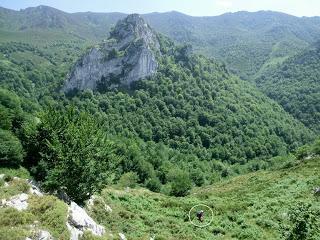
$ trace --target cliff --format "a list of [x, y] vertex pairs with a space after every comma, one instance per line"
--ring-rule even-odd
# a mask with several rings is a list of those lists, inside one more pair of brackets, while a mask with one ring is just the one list
[[86, 89], [99, 90], [104, 90], [107, 88], [113, 88], [119, 86], [130, 86], [131, 83], [140, 79], [148, 77], [154, 74], [157, 70], [158, 64], [156, 59], [156, 55], [159, 50], [159, 43], [156, 35], [153, 31], [138, 14], [132, 14], [117, 23], [114, 29], [110, 33], [110, 37], [102, 43], [90, 49], [74, 66], [63, 88], [64, 93], [73, 90], [82, 90]]

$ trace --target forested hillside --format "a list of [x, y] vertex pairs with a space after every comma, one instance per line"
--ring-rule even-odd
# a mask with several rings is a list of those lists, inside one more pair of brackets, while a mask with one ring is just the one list
[[[197, 52], [224, 61], [231, 70], [245, 79], [251, 78], [262, 68], [266, 65], [280, 62], [318, 40], [320, 36], [319, 18], [300, 18], [281, 13], [268, 11], [261, 11], [253, 13], [247, 12], [228, 13], [213, 17], [194, 17], [175, 12], [146, 14], [144, 17], [154, 29], [168, 36], [180, 44], [187, 43], [192, 44]], [[0, 30], [8, 37], [12, 34], [19, 36], [23, 33], [36, 34], [40, 37], [49, 36], [63, 38], [67, 36], [77, 40], [101, 41], [118, 20], [127, 15], [119, 13], [77, 13], [69, 14], [50, 7], [41, 6], [18, 11], [0, 9]]]
[[320, 129], [320, 68], [320, 46], [319, 43], [302, 53], [288, 59], [282, 63], [268, 68], [257, 77], [256, 81], [259, 88], [271, 98], [277, 101], [284, 109], [302, 122], [307, 126], [319, 133]]
[[[84, 235], [79, 239], [127, 239], [195, 239], [319, 239], [319, 166], [320, 144], [319, 140], [320, 104], [320, 47], [320, 18], [300, 18], [276, 12], [245, 12], [229, 13], [214, 17], [192, 17], [176, 12], [126, 15], [121, 13], [67, 13], [47, 6], [40, 6], [17, 11], [0, 8], [0, 238], [6, 240], [19, 240], [29, 236], [36, 237], [35, 229], [46, 229], [56, 238], [67, 239], [72, 232], [66, 223], [71, 222]], [[85, 207], [97, 223], [106, 227], [99, 237], [72, 222], [70, 214], [71, 200]], [[197, 228], [189, 223], [188, 211], [201, 202], [213, 210], [212, 222], [205, 228]], [[30, 205], [18, 211], [12, 203], [17, 198]], [[24, 178], [37, 180], [32, 186]], [[45, 194], [38, 192], [38, 185]]]
[[[199, 186], [217, 181], [222, 177], [268, 168], [277, 163], [277, 159], [269, 161], [272, 157], [285, 155], [315, 138], [314, 134], [282, 109], [279, 105], [266, 97], [250, 84], [229, 73], [225, 65], [205, 57], [191, 54], [189, 46], [177, 46], [165, 37], [158, 35], [161, 53], [157, 55], [158, 69], [155, 75], [134, 83], [129, 87], [100, 88], [96, 91], [88, 90], [64, 94], [61, 90], [67, 73], [76, 58], [85, 52], [83, 43], [62, 43], [58, 45], [53, 42], [35, 47], [30, 44], [14, 43], [2, 44], [3, 65], [1, 86], [13, 92], [18, 93], [20, 97], [7, 91], [2, 92], [3, 106], [2, 111], [7, 117], [8, 124], [4, 126], [7, 141], [19, 141], [9, 135], [10, 130], [20, 141], [23, 148], [13, 165], [17, 165], [23, 161], [37, 179], [42, 181], [48, 190], [54, 190], [61, 185], [66, 186], [71, 197], [80, 202], [90, 193], [100, 189], [106, 184], [121, 182], [123, 177], [136, 182], [153, 190], [179, 196], [185, 195], [193, 185]], [[8, 102], [16, 106], [22, 116], [16, 126], [15, 114], [10, 115], [11, 108]], [[75, 177], [79, 182], [79, 188], [72, 188]], [[132, 26], [120, 24], [119, 28], [131, 28]], [[143, 29], [144, 24], [139, 21], [131, 24], [140, 24]], [[101, 163], [98, 159], [105, 159]]]

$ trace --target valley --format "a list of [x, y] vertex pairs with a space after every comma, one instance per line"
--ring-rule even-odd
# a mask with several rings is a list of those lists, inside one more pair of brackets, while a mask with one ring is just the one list
[[[101, 13], [68, 13], [45, 5], [16, 11], [0, 7], [0, 175], [0, 215], [0, 239], [41, 239], [39, 235], [50, 233], [50, 239], [191, 239], [318, 239], [320, 206], [317, 189], [320, 185], [319, 165], [320, 97], [319, 55], [320, 17], [297, 17], [278, 12], [269, 11], [228, 13], [212, 17], [193, 17], [177, 12], [141, 14]], [[201, 203], [212, 209], [212, 222], [206, 227], [200, 228], [191, 224], [188, 215], [190, 208]], [[74, 224], [70, 219], [70, 200], [86, 210], [89, 219], [105, 229], [102, 234], [91, 227]], [[27, 196], [28, 208], [20, 211], [6, 205], [15, 196]], [[34, 195], [25, 179], [34, 179], [44, 195]], [[206, 222], [209, 216], [205, 213]]]

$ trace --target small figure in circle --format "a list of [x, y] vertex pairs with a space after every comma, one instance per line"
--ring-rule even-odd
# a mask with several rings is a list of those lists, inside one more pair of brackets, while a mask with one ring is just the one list
[[204, 212], [205, 211], [201, 210], [197, 212], [197, 217], [200, 222], [203, 222], [204, 220]]

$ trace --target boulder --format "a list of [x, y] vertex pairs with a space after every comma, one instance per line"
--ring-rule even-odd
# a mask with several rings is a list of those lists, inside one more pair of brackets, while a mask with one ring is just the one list
[[124, 234], [123, 233], [119, 233], [120, 240], [127, 240]]
[[109, 205], [108, 206], [105, 202], [103, 198], [95, 196], [94, 194], [88, 201], [87, 205], [89, 209], [94, 206], [95, 202], [96, 201], [100, 201], [102, 202], [104, 206], [104, 210], [109, 213], [113, 212], [112, 211], [112, 209]]
[[9, 207], [11, 207], [15, 208], [20, 211], [22, 210], [26, 210], [28, 206], [28, 201], [27, 203], [28, 197], [28, 195], [24, 193], [11, 197], [9, 200], [2, 199], [1, 204], [1, 205]]
[[71, 202], [70, 206], [69, 207], [69, 213], [67, 226], [70, 231], [72, 236], [71, 237], [72, 240], [77, 240], [79, 236], [81, 236], [82, 235], [84, 231], [91, 231], [94, 235], [101, 236], [105, 233], [105, 228], [102, 226], [96, 223], [87, 213], [84, 209], [79, 206], [74, 202]]
[[43, 194], [40, 189], [37, 183], [33, 180], [30, 180], [28, 181], [31, 186], [29, 192], [34, 195], [42, 197], [43, 195]]
[[36, 240], [53, 240], [53, 238], [49, 232], [48, 231], [40, 230], [37, 235]]

